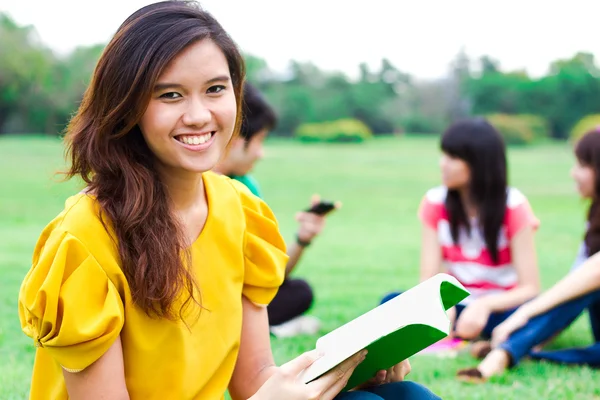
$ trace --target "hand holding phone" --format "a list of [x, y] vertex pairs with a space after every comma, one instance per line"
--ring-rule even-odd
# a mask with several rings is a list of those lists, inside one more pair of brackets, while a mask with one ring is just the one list
[[335, 207], [334, 203], [326, 201], [319, 201], [319, 202], [313, 205], [309, 208], [304, 211], [306, 212], [313, 213], [321, 216], [327, 214], [332, 211]]
[[321, 200], [312, 205], [311, 207], [305, 210], [305, 212], [313, 213], [322, 216], [326, 215], [335, 209], [340, 207], [341, 203], [337, 202], [333, 202]]

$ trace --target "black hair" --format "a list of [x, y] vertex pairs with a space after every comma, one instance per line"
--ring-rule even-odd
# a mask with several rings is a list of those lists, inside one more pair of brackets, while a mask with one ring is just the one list
[[[441, 150], [453, 158], [458, 158], [466, 162], [470, 171], [469, 195], [477, 210], [478, 220], [482, 229], [486, 245], [493, 261], [497, 263], [499, 259], [498, 250], [498, 239], [506, 211], [507, 189], [507, 168], [505, 144], [499, 132], [486, 120], [482, 118], [460, 120], [452, 124], [444, 133], [441, 140]], [[449, 189], [445, 204], [448, 211], [451, 233], [454, 242], [458, 242], [460, 226], [465, 227], [470, 235], [470, 224], [458, 190]]]
[[588, 255], [588, 257], [600, 251], [600, 127], [585, 134], [577, 143], [575, 147], [575, 154], [580, 163], [593, 169], [595, 174], [594, 197], [588, 211], [588, 219], [589, 225], [585, 235], [585, 243]]
[[243, 103], [243, 114], [240, 135], [248, 143], [253, 137], [264, 129], [271, 130], [277, 125], [277, 118], [274, 110], [255, 86], [245, 81], [244, 88]]

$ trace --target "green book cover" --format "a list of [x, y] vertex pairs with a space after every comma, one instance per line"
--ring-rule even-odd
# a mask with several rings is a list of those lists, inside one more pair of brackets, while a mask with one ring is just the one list
[[352, 355], [366, 348], [369, 352], [365, 359], [355, 370], [343, 391], [349, 390], [373, 378], [378, 370], [386, 370], [448, 336], [450, 328], [450, 322], [445, 311], [469, 296], [469, 292], [453, 277], [447, 274], [440, 273], [340, 327], [317, 340], [316, 349], [323, 353], [322, 357], [301, 373], [299, 378], [305, 383], [315, 380]]

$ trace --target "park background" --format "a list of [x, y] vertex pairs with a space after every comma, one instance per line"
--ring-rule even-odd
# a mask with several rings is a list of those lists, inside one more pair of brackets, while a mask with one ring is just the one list
[[[232, 15], [247, 6], [234, 2], [230, 8], [206, 0], [205, 7], [230, 24], [232, 35], [244, 52], [250, 81], [256, 85], [278, 112], [279, 123], [266, 144], [267, 156], [255, 169], [267, 202], [275, 211], [286, 239], [293, 240], [295, 212], [304, 207], [314, 192], [345, 205], [329, 219], [327, 228], [306, 254], [295, 274], [307, 279], [315, 288], [316, 302], [310, 313], [325, 322], [319, 335], [272, 340], [275, 357], [280, 364], [314, 347], [316, 338], [372, 308], [388, 290], [409, 288], [418, 282], [419, 238], [418, 205], [426, 189], [439, 184], [439, 135], [449, 123], [463, 117], [485, 116], [499, 129], [508, 145], [510, 183], [525, 193], [541, 223], [536, 242], [543, 287], [547, 288], [568, 272], [584, 232], [586, 204], [577, 197], [570, 175], [573, 142], [585, 131], [600, 124], [600, 75], [598, 42], [590, 41], [595, 2], [571, 1], [557, 12], [555, 5], [490, 2], [488, 8], [461, 0], [449, 11], [444, 3], [428, 1], [429, 9], [412, 16], [410, 0], [393, 6], [384, 2], [328, 4], [320, 14], [317, 2], [306, 2], [316, 20], [331, 25], [306, 47], [298, 47], [298, 59], [293, 58], [295, 45], [305, 32], [292, 36], [294, 8], [257, 1], [256, 9], [244, 9], [246, 24], [234, 23]], [[107, 40], [63, 48], [44, 39], [49, 28], [39, 29], [25, 17], [49, 6], [33, 1], [26, 13], [18, 3], [4, 0], [0, 7], [0, 399], [27, 399], [34, 352], [33, 343], [21, 332], [17, 312], [17, 297], [20, 283], [30, 266], [32, 249], [43, 227], [62, 209], [65, 199], [81, 187], [78, 182], [62, 183], [55, 173], [65, 167], [61, 135], [78, 103]], [[424, 384], [446, 399], [600, 399], [600, 372], [584, 367], [566, 367], [530, 361], [483, 386], [469, 386], [455, 381], [456, 370], [476, 364], [467, 354], [450, 360], [423, 356], [412, 358], [413, 371], [408, 378]], [[86, 11], [58, 0], [51, 20], [58, 29], [93, 17], [94, 7]], [[586, 315], [552, 344], [557, 347], [586, 345], [592, 340]], [[243, 33], [257, 26], [279, 38], [263, 56]], [[469, 51], [468, 40], [447, 44], [453, 27], [484, 44], [489, 43], [489, 51]], [[412, 32], [377, 31], [378, 19], [401, 26], [417, 19]], [[145, 2], [123, 1], [118, 14], [121, 20]], [[397, 34], [379, 54], [369, 49], [377, 43]], [[322, 53], [344, 61], [337, 67], [331, 58], [318, 62]], [[304, 20], [304, 30], [319, 30], [319, 25]], [[363, 8], [360, 20], [348, 10], [354, 6]], [[248, 34], [255, 42], [269, 37]], [[360, 35], [346, 33], [350, 24]], [[104, 27], [113, 33], [119, 24]], [[292, 54], [284, 61], [279, 53]]]

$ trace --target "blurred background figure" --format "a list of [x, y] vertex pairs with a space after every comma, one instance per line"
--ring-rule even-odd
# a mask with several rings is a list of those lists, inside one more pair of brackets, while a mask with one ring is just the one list
[[[325, 225], [326, 217], [312, 212], [301, 211], [296, 214], [298, 225], [295, 241], [288, 245], [289, 260], [286, 267], [286, 277], [276, 296], [268, 307], [269, 320], [271, 327], [271, 332], [277, 337], [288, 337], [300, 334], [314, 334], [320, 329], [320, 322], [316, 317], [304, 315], [312, 306], [314, 297], [313, 290], [306, 280], [290, 277], [300, 260], [305, 250], [321, 232]], [[264, 155], [263, 144], [268, 134], [276, 125], [277, 119], [274, 111], [259, 92], [252, 84], [246, 83], [244, 90], [243, 118], [240, 136], [232, 139], [228, 151], [214, 169], [214, 171], [228, 176], [241, 182], [247, 186], [254, 195], [263, 198], [258, 182], [250, 173], [256, 164]], [[317, 195], [311, 199], [311, 205], [317, 204], [321, 200]]]
[[[470, 381], [483, 382], [490, 377], [502, 373], [506, 368], [516, 366], [522, 358], [529, 355], [537, 360], [547, 360], [563, 364], [572, 364], [600, 366], [600, 256], [596, 254], [600, 251], [600, 126], [582, 137], [575, 146], [575, 164], [570, 171], [580, 197], [590, 202], [587, 214], [587, 226], [583, 241], [568, 275], [537, 298], [523, 305], [497, 328], [493, 335], [493, 341], [481, 354], [482, 362], [478, 367], [458, 371], [459, 378]], [[574, 349], [549, 351], [540, 351], [539, 346], [561, 332], [574, 322], [587, 309], [589, 313], [591, 329], [595, 343], [591, 347]]]
[[[517, 188], [507, 186], [507, 163], [503, 139], [494, 127], [483, 119], [467, 119], [456, 122], [445, 131], [441, 139], [442, 156], [440, 162], [442, 185], [429, 190], [422, 201], [418, 213], [422, 226], [422, 239], [420, 271], [421, 281], [426, 280], [441, 272], [449, 273], [458, 279], [472, 294], [450, 312], [455, 336], [464, 339], [490, 338], [495, 328], [511, 314], [520, 305], [534, 297], [539, 291], [539, 277], [534, 239], [534, 232], [540, 223], [533, 213], [527, 199]], [[383, 301], [387, 301], [396, 294], [390, 294]]]

